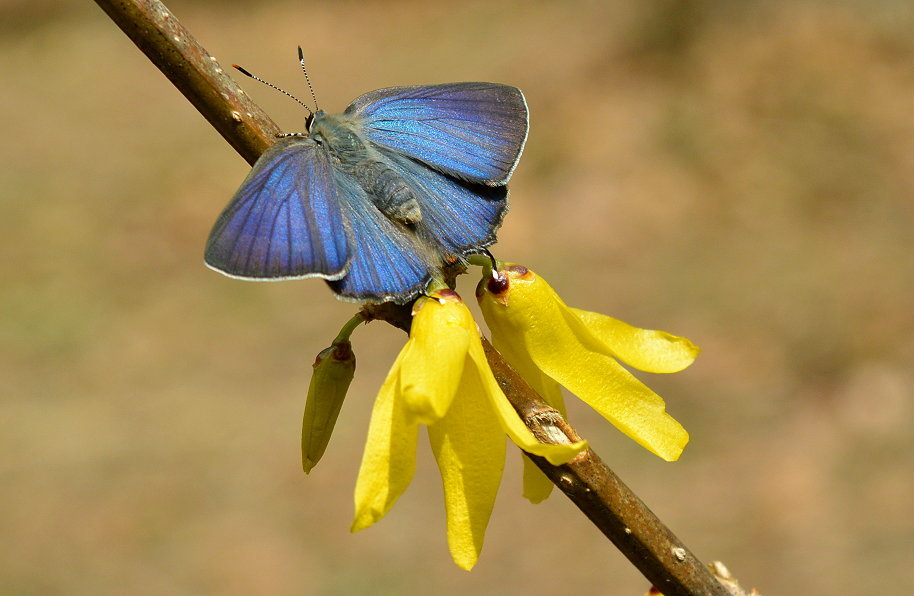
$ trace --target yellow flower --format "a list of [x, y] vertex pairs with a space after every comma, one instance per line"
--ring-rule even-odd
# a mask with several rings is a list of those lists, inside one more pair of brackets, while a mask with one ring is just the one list
[[[524, 267], [512, 265], [500, 268], [497, 276], [485, 277], [477, 288], [477, 296], [485, 319], [491, 331], [493, 344], [512, 365], [551, 405], [562, 411], [560, 384], [584, 401], [632, 439], [668, 462], [678, 459], [688, 440], [688, 434], [678, 422], [666, 413], [663, 400], [619, 364], [618, 359], [639, 370], [664, 373], [679, 371], [691, 364], [700, 350], [686, 339], [660, 331], [639, 329], [607, 316], [568, 307], [542, 278]], [[524, 493], [534, 500], [544, 495], [530, 496], [537, 482], [531, 480]]]
[[408, 486], [415, 469], [415, 453], [419, 424], [427, 424], [430, 442], [444, 483], [448, 544], [455, 563], [467, 571], [476, 564], [503, 470], [506, 434], [523, 450], [542, 456], [555, 465], [566, 463], [587, 446], [585, 442], [562, 445], [540, 444], [520, 419], [501, 390], [486, 361], [478, 329], [468, 309], [455, 292], [442, 289], [417, 302], [414, 308], [410, 339], [398, 356], [380, 391], [373, 408], [366, 446], [355, 490], [355, 517], [351, 531], [364, 529], [382, 518]]

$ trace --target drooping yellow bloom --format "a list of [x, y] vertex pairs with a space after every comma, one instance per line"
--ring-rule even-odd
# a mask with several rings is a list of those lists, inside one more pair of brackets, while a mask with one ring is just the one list
[[[675, 372], [687, 367], [700, 351], [688, 340], [659, 331], [639, 329], [607, 316], [568, 307], [542, 278], [524, 267], [513, 265], [500, 268], [496, 277], [484, 278], [477, 288], [477, 296], [484, 316], [491, 331], [493, 344], [522, 376], [555, 407], [562, 409], [558, 384], [564, 386], [638, 443], [667, 461], [677, 460], [688, 440], [688, 434], [678, 422], [666, 413], [663, 400], [619, 364], [618, 359], [638, 369], [650, 372]], [[524, 494], [530, 493], [536, 482], [531, 479]]]
[[555, 465], [565, 463], [587, 446], [585, 442], [562, 445], [540, 444], [520, 419], [501, 390], [487, 363], [477, 327], [469, 311], [454, 291], [442, 290], [416, 302], [409, 340], [398, 356], [380, 391], [373, 408], [366, 446], [356, 486], [353, 531], [364, 529], [382, 518], [408, 486], [415, 469], [415, 452], [419, 424], [427, 425], [431, 444], [444, 484], [449, 549], [456, 564], [465, 569], [472, 568], [478, 557], [503, 470], [506, 434], [522, 449], [543, 457]]

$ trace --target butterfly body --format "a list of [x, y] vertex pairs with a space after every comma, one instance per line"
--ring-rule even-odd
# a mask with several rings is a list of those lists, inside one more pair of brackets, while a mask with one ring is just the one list
[[320, 110], [314, 114], [309, 129], [311, 138], [317, 143], [326, 147], [342, 171], [352, 176], [359, 184], [374, 204], [385, 216], [405, 224], [414, 224], [421, 220], [421, 210], [413, 191], [398, 173], [386, 162], [385, 158], [358, 134], [359, 124], [357, 119], [343, 115], [329, 115]]
[[206, 248], [207, 265], [234, 278], [263, 280], [321, 277], [343, 299], [364, 302], [406, 302], [416, 296], [448, 264], [457, 262], [493, 243], [507, 207], [506, 183], [519, 158], [527, 133], [527, 109], [522, 93], [514, 87], [485, 82], [382, 89], [358, 97], [343, 114], [334, 115], [318, 110], [308, 122], [308, 132], [285, 136], [263, 154], [215, 224]]

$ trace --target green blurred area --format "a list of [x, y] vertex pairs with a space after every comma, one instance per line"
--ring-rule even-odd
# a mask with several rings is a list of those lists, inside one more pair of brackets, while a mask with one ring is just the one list
[[[646, 378], [693, 437], [680, 462], [666, 465], [570, 399], [572, 422], [609, 464], [703, 560], [722, 559], [741, 580], [767, 594], [912, 594], [914, 339], [914, 9], [909, 2], [669, 2], [364, 2], [312, 3], [172, 2], [172, 11], [225, 66], [237, 61], [266, 79], [304, 96], [294, 46], [303, 44], [322, 107], [336, 112], [362, 92], [385, 86], [466, 80], [495, 80], [522, 87], [531, 109], [532, 131], [512, 184], [512, 207], [494, 252], [536, 269], [573, 305], [687, 336], [705, 351], [686, 373]], [[316, 280], [257, 285], [228, 279], [203, 267], [202, 247], [211, 225], [249, 168], [96, 6], [47, 2], [0, 2], [0, 53], [6, 81], [0, 99], [4, 136], [0, 157], [0, 594], [420, 594], [644, 593], [646, 581], [560, 494], [535, 507], [520, 499], [518, 454], [511, 456], [480, 563], [470, 575], [452, 566], [446, 549], [440, 481], [427, 449], [421, 450], [415, 483], [384, 521], [351, 536], [352, 493], [372, 400], [404, 337], [391, 327], [375, 323], [355, 332], [358, 371], [328, 452], [308, 478], [299, 469], [300, 418], [313, 359], [354, 311]], [[248, 80], [239, 81], [285, 130], [301, 130], [304, 114], [292, 101]], [[471, 297], [475, 272], [459, 288]]]

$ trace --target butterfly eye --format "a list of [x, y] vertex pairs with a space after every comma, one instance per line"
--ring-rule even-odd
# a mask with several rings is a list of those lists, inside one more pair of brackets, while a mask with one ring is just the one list
[[310, 113], [306, 119], [305, 126], [305, 127], [308, 132], [310, 132], [312, 123], [313, 123], [314, 118], [314, 114], [312, 112], [311, 115]]

